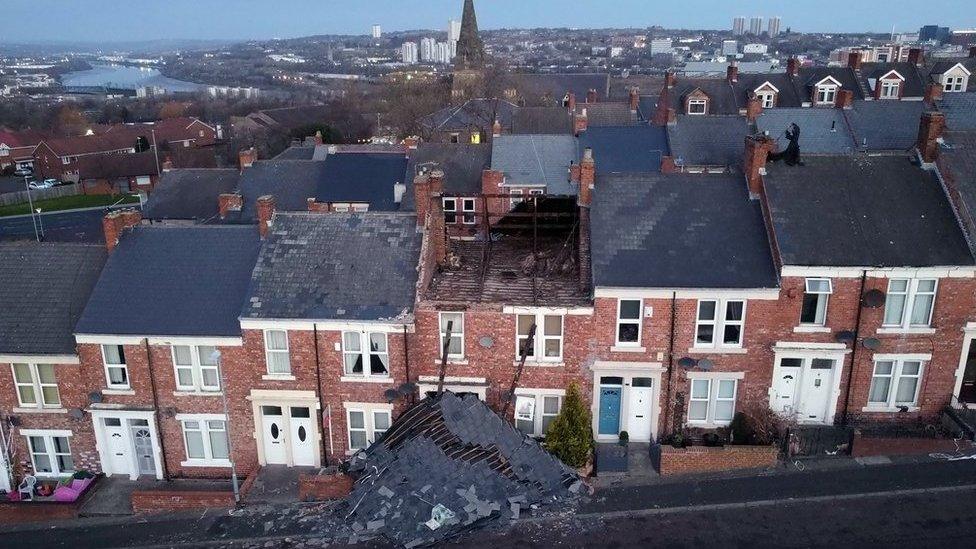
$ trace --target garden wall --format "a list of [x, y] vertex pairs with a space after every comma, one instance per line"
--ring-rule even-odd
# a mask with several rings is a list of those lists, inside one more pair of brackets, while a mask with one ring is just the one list
[[922, 455], [932, 453], [955, 453], [960, 450], [967, 450], [972, 449], [973, 445], [971, 441], [961, 439], [958, 444], [953, 439], [941, 438], [897, 437], [877, 437], [867, 436], [859, 431], [854, 432], [851, 454], [854, 457], [882, 456], [901, 455]]
[[666, 445], [661, 447], [660, 474], [665, 476], [696, 473], [773, 467], [777, 464], [779, 451], [775, 446], [734, 446], [714, 447], [696, 446], [684, 448], [676, 448]]

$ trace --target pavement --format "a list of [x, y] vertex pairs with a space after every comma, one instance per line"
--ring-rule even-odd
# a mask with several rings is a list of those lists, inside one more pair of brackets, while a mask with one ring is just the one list
[[244, 503], [248, 505], [261, 504], [283, 504], [298, 501], [299, 497], [299, 478], [301, 474], [316, 474], [320, 469], [313, 467], [289, 467], [282, 465], [267, 465], [261, 467], [251, 489], [244, 498]]
[[[82, 209], [45, 213], [38, 216], [43, 230], [43, 241], [65, 242], [104, 243], [104, 237], [102, 227], [102, 220], [107, 207], [95, 207]], [[35, 228], [34, 219], [29, 215], [0, 217], [0, 241], [9, 240], [35, 240]], [[132, 207], [131, 203], [116, 208]]]

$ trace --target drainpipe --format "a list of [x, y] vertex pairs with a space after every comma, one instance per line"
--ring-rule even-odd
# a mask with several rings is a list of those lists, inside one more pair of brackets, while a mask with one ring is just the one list
[[169, 478], [163, 432], [161, 426], [160, 417], [161, 411], [158, 398], [157, 387], [155, 382], [152, 363], [151, 350], [148, 338], [145, 338], [145, 347], [147, 355], [147, 363], [150, 383], [153, 400], [153, 408], [157, 411], [154, 415], [154, 421], [157, 432], [157, 436], [161, 454], [161, 459], [160, 459], [163, 477], [164, 480], [169, 480]]
[[215, 350], [212, 356], [217, 363], [221, 386], [221, 392], [223, 408], [225, 419], [225, 432], [227, 433], [228, 453], [231, 466], [232, 479], [232, 487], [235, 503], [239, 504], [241, 499], [235, 458], [234, 453], [228, 402], [227, 396], [228, 386], [226, 385], [221, 352], [215, 348]]
[[[411, 383], [409, 354], [408, 333], [406, 324], [404, 324], [403, 329], [404, 358], [405, 369], [406, 383]], [[413, 404], [416, 402], [416, 393], [411, 391], [410, 399], [410, 403]]]
[[[321, 414], [325, 411], [325, 407], [323, 398], [321, 380], [321, 373], [320, 356], [318, 339], [317, 324], [313, 323], [313, 332], [316, 372], [317, 394], [320, 412], [316, 416], [316, 420], [321, 428]], [[332, 455], [326, 451], [326, 442], [323, 438], [320, 444], [322, 452], [327, 456], [326, 461], [327, 465]], [[329, 435], [331, 443], [331, 429]]]
[[848, 421], [848, 411], [852, 388], [855, 376], [856, 359], [861, 323], [861, 317], [864, 306], [863, 301], [864, 292], [866, 285], [866, 270], [862, 270], [862, 274], [859, 294], [858, 299], [858, 308], [855, 321], [854, 336], [854, 340], [852, 344], [851, 359], [851, 367], [847, 385], [842, 413], [842, 425], [847, 425]]
[[668, 353], [668, 361], [665, 403], [666, 425], [666, 431], [671, 435], [671, 429], [668, 428], [671, 421], [671, 402], [672, 382], [674, 362], [673, 357], [675, 340], [676, 310], [676, 291], [672, 291], [670, 327]]

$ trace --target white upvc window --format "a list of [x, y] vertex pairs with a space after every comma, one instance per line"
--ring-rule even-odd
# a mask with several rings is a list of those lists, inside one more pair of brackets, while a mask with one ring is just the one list
[[377, 440], [391, 426], [391, 411], [387, 409], [370, 409], [364, 408], [347, 408], [347, 426], [349, 450], [354, 451], [364, 449]]
[[630, 299], [618, 299], [618, 305], [616, 331], [616, 346], [640, 346], [641, 341], [642, 323], [642, 300], [638, 299], [634, 300]]
[[14, 381], [19, 405], [23, 407], [50, 408], [57, 408], [61, 407], [61, 401], [54, 366], [50, 364], [36, 364], [14, 363], [12, 367]]
[[176, 386], [179, 391], [200, 392], [216, 392], [221, 390], [220, 383], [219, 365], [215, 354], [217, 349], [212, 346], [201, 346], [173, 345], [172, 351], [176, 380]]
[[186, 452], [187, 460], [196, 464], [209, 463], [219, 465], [230, 460], [226, 416], [196, 415], [180, 416]]
[[[343, 334], [343, 352], [344, 374], [350, 376], [377, 377], [389, 377], [389, 362], [387, 334], [382, 332], [371, 332], [347, 331]], [[368, 363], [369, 367], [365, 368]]]
[[836, 102], [838, 87], [835, 85], [821, 85], [816, 87], [816, 104], [833, 104]]
[[707, 99], [689, 99], [687, 105], [687, 115], [703, 115], [707, 114]]
[[966, 91], [968, 77], [961, 75], [957, 76], [945, 76], [943, 80], [943, 86], [944, 92], [951, 93], [957, 93]]
[[832, 293], [832, 283], [831, 279], [821, 278], [809, 278], [805, 280], [805, 291], [801, 311], [800, 324], [808, 326], [824, 326], [826, 323], [826, 315], [829, 298]]
[[476, 218], [475, 214], [476, 208], [476, 200], [472, 198], [461, 198], [462, 214], [462, 223], [468, 225], [472, 225], [476, 223]]
[[704, 348], [719, 347], [741, 347], [743, 342], [744, 323], [746, 302], [742, 300], [719, 300], [699, 300], [697, 312], [696, 331], [694, 347]]
[[900, 278], [889, 280], [884, 315], [883, 325], [887, 327], [898, 327], [906, 329], [914, 327], [930, 327], [937, 288], [937, 279], [916, 279]]
[[510, 189], [508, 193], [510, 196], [510, 208], [513, 209], [520, 204], [524, 203], [524, 198], [522, 198], [523, 193], [523, 189]]
[[728, 425], [734, 416], [737, 385], [737, 379], [707, 378], [691, 378], [690, 383], [690, 393], [688, 413], [688, 423], [704, 425]]
[[901, 84], [899, 80], [882, 80], [881, 85], [880, 98], [885, 99], [895, 99], [899, 98]]
[[915, 406], [917, 402], [924, 362], [920, 360], [879, 360], [875, 362], [868, 398], [868, 407], [886, 408], [890, 409], [902, 406]]
[[445, 222], [451, 224], [456, 223], [458, 219], [457, 215], [458, 209], [457, 199], [446, 197], [442, 199]]
[[123, 346], [114, 344], [103, 344], [101, 347], [106, 375], [107, 387], [110, 389], [130, 389], [130, 381]]
[[[559, 413], [562, 403], [562, 396], [555, 394], [517, 394], [515, 408], [515, 417], [516, 427], [522, 432], [528, 435], [538, 437], [544, 436], [549, 425]], [[526, 390], [532, 392], [531, 388]]]
[[776, 95], [775, 92], [767, 91], [757, 93], [757, 97], [761, 104], [762, 108], [767, 109], [773, 108], [775, 105], [775, 99]]
[[448, 358], [455, 359], [464, 359], [464, 314], [460, 312], [439, 312], [440, 338], [440, 345], [438, 348], [438, 359], [440, 359], [443, 350], [448, 329], [448, 324], [450, 324], [450, 343], [448, 347]]
[[288, 333], [284, 330], [273, 330], [269, 329], [264, 331], [267, 370], [269, 375], [290, 375], [291, 373]]
[[533, 345], [527, 349], [527, 356], [530, 361], [539, 362], [558, 362], [562, 360], [563, 335], [563, 315], [536, 314], [517, 314], [517, 336], [516, 359], [520, 359], [523, 350], [528, 340], [532, 325], [536, 325], [535, 335], [533, 339]]
[[30, 430], [26, 436], [34, 472], [36, 476], [59, 476], [74, 473], [74, 465], [70, 447], [69, 438], [64, 432], [56, 431], [45, 432]]

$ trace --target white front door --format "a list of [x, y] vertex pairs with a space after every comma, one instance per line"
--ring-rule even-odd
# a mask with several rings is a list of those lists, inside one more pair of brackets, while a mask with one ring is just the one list
[[11, 488], [9, 474], [9, 470], [7, 466], [7, 460], [4, 450], [3, 442], [0, 442], [0, 490], [10, 492]]
[[832, 387], [834, 360], [826, 359], [812, 359], [804, 370], [802, 385], [800, 392], [797, 420], [802, 423], [825, 423]]
[[128, 430], [124, 424], [124, 420], [117, 418], [104, 418], [103, 422], [108, 462], [108, 474], [125, 475], [133, 476], [132, 465], [132, 447]]
[[637, 441], [650, 441], [652, 432], [652, 414], [653, 382], [652, 378], [633, 378], [629, 392], [628, 406], [629, 416], [627, 428], [630, 439]]
[[140, 474], [150, 475], [155, 476], [156, 472], [155, 467], [155, 458], [151, 432], [148, 426], [134, 425], [132, 429], [133, 442], [138, 469]]
[[797, 358], [782, 358], [777, 369], [777, 377], [774, 381], [774, 393], [771, 404], [774, 411], [786, 417], [790, 417], [797, 413], [796, 402], [797, 393], [796, 388], [803, 371], [803, 359]]
[[311, 417], [311, 410], [307, 407], [291, 407], [291, 415], [289, 428], [293, 461], [295, 466], [315, 466], [316, 448], [313, 437], [314, 426]]
[[264, 453], [266, 464], [287, 464], [286, 435], [284, 418], [282, 412], [282, 408], [278, 406], [261, 406]]

